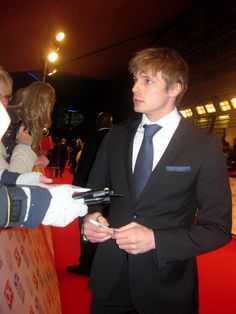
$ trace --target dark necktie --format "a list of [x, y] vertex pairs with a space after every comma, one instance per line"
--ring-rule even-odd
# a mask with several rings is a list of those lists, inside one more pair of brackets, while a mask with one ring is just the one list
[[162, 127], [156, 124], [151, 124], [149, 125], [144, 125], [143, 127], [145, 128], [143, 140], [137, 157], [134, 169], [134, 179], [136, 191], [136, 195], [139, 196], [143, 190], [150, 176], [152, 171], [153, 161], [153, 142], [152, 140], [155, 133], [159, 131]]

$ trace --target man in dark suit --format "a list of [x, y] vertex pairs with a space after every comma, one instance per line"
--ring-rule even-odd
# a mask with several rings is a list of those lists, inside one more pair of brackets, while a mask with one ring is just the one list
[[[137, 53], [131, 61], [129, 68], [134, 77], [133, 96], [134, 110], [142, 114], [141, 120], [114, 127], [105, 138], [99, 150], [88, 180], [88, 186], [96, 189], [106, 186], [124, 196], [112, 198], [108, 218], [103, 217], [98, 206], [84, 218], [84, 235], [91, 243], [99, 243], [92, 266], [90, 282], [90, 287], [94, 293], [91, 308], [91, 314], [137, 313], [148, 314], [198, 314], [198, 280], [196, 256], [221, 247], [231, 240], [231, 195], [224, 157], [218, 137], [190, 123], [178, 114], [176, 107], [187, 88], [188, 66], [181, 56], [174, 50], [167, 48], [147, 48]], [[150, 124], [157, 124], [159, 129], [150, 141], [149, 148], [153, 141], [152, 152], [145, 157], [152, 155], [152, 172], [143, 189], [139, 194], [136, 190], [146, 175], [140, 175], [137, 181], [136, 174], [151, 164], [139, 163], [146, 138], [146, 131]], [[106, 226], [113, 226], [111, 230], [92, 224], [91, 219], [98, 221]]]
[[[76, 169], [72, 184], [83, 187], [86, 185], [90, 170], [94, 161], [99, 147], [104, 137], [108, 132], [111, 128], [113, 124], [111, 114], [106, 112], [102, 112], [97, 115], [96, 121], [96, 132], [88, 138], [85, 142], [83, 147], [78, 165]], [[67, 265], [66, 270], [72, 273], [79, 275], [84, 275], [89, 276], [92, 262], [98, 244], [83, 241], [81, 236], [80, 247], [80, 251], [79, 264], [68, 266]], [[104, 206], [103, 213], [106, 217], [108, 209], [108, 206]], [[82, 225], [83, 219], [81, 217], [79, 221], [80, 231]]]

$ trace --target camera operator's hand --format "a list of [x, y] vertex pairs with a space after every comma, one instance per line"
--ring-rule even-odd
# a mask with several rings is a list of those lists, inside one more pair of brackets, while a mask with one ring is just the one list
[[50, 225], [54, 226], [63, 227], [67, 225], [72, 222], [75, 218], [83, 216], [87, 214], [88, 206], [83, 203], [83, 199], [78, 199], [76, 200], [72, 198], [75, 190], [71, 187], [67, 185], [56, 186], [48, 189], [52, 196], [51, 202], [47, 212], [42, 222], [42, 224], [46, 225]]

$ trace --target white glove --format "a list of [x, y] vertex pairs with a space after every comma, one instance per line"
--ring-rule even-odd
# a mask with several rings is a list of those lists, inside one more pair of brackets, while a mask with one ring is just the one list
[[65, 185], [56, 186], [48, 189], [52, 196], [51, 202], [47, 212], [41, 224], [62, 227], [66, 226], [79, 216], [83, 216], [87, 214], [88, 208], [83, 202], [83, 199], [78, 199], [76, 200], [71, 197], [75, 191], [71, 186]]
[[17, 178], [16, 183], [18, 185], [39, 185], [40, 181], [40, 176], [42, 176], [42, 173], [36, 172], [27, 172], [22, 174]]

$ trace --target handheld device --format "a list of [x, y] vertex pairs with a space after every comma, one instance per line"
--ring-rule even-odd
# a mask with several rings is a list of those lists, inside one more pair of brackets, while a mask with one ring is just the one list
[[85, 204], [88, 205], [105, 204], [109, 204], [111, 201], [111, 197], [120, 197], [124, 195], [120, 194], [117, 194], [112, 191], [109, 190], [109, 188], [105, 188], [102, 190], [91, 191], [79, 193], [75, 192], [73, 195], [73, 198], [76, 199], [83, 199]]

